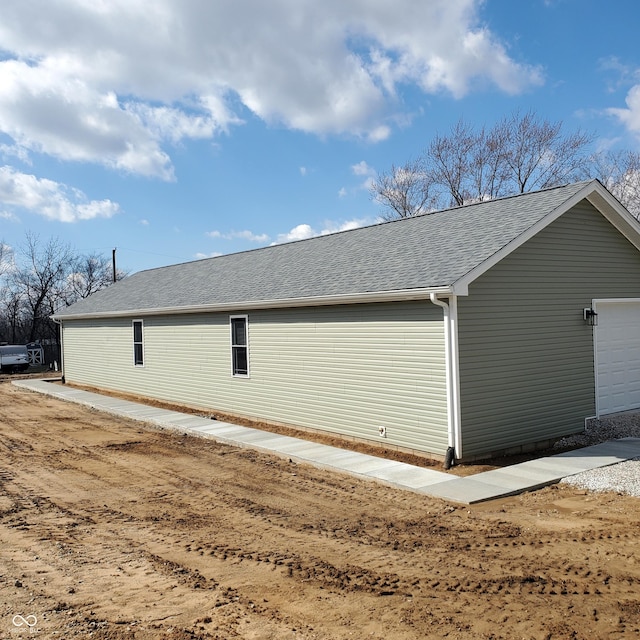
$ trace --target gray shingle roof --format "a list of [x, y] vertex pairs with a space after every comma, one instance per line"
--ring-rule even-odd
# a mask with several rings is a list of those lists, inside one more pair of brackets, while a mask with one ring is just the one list
[[422, 289], [446, 289], [493, 256], [574, 196], [590, 182], [582, 182], [537, 192], [481, 203], [295, 242], [139, 272], [57, 313], [56, 318], [90, 315], [109, 315], [204, 306], [249, 308], [253, 305], [266, 306], [269, 301], [290, 301], [293, 307], [296, 300]]

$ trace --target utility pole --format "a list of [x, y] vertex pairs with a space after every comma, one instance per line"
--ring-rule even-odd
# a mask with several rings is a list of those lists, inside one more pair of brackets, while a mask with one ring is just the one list
[[112, 251], [112, 255], [113, 275], [113, 282], [115, 283], [117, 279], [116, 262], [116, 249], [115, 247]]

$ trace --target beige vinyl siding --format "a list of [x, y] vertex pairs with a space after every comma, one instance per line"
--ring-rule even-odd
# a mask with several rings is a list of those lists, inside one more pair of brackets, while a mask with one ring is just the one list
[[[67, 381], [99, 386], [249, 417], [316, 429], [375, 442], [443, 455], [447, 445], [446, 379], [442, 310], [428, 301], [412, 303], [392, 303], [259, 311], [238, 310], [232, 314], [196, 314], [144, 318], [144, 367], [134, 367], [131, 319], [64, 322], [65, 374]], [[249, 378], [232, 377], [229, 316], [248, 313]], [[381, 438], [377, 428], [386, 426], [387, 438]]]
[[463, 435], [463, 456], [470, 457], [555, 438], [583, 430], [585, 418], [595, 414], [595, 384], [592, 328], [583, 321], [582, 311], [594, 298], [640, 297], [640, 253], [589, 204], [584, 200], [470, 285], [469, 298], [459, 298], [459, 321], [461, 416]]

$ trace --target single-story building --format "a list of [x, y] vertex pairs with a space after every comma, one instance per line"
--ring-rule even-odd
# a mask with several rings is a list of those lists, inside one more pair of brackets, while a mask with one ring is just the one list
[[583, 429], [587, 418], [640, 407], [640, 225], [599, 181], [587, 181], [285, 244], [139, 272], [55, 314], [63, 339], [63, 373], [67, 382], [134, 394], [250, 419], [288, 425], [440, 458], [477, 459], [504, 452], [530, 449]]

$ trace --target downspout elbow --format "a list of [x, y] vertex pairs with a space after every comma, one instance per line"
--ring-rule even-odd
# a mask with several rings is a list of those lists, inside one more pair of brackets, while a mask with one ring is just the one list
[[447, 313], [449, 310], [449, 306], [446, 301], [441, 300], [437, 297], [437, 293], [431, 291], [430, 296], [430, 301], [435, 305], [442, 307]]

